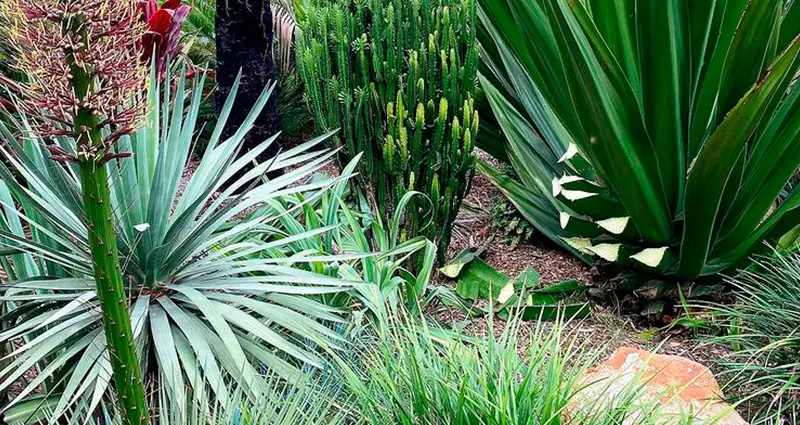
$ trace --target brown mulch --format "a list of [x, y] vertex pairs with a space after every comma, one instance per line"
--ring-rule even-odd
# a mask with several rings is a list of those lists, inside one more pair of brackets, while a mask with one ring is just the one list
[[[585, 284], [593, 283], [591, 267], [576, 258], [539, 234], [535, 234], [532, 241], [527, 241], [513, 247], [504, 241], [502, 236], [494, 235], [491, 229], [489, 211], [493, 205], [503, 201], [503, 195], [484, 174], [477, 173], [473, 181], [471, 190], [464, 202], [468, 207], [462, 209], [456, 219], [451, 243], [448, 249], [448, 258], [452, 258], [459, 252], [466, 248], [475, 248], [483, 246], [487, 241], [491, 241], [482, 258], [499, 271], [514, 278], [528, 266], [536, 268], [540, 273], [544, 284], [553, 283], [573, 279]], [[480, 158], [497, 166], [497, 162], [486, 153], [478, 151]]]

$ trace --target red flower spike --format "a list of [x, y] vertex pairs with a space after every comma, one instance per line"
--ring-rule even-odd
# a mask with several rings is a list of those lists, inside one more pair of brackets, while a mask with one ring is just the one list
[[149, 32], [153, 32], [163, 37], [170, 31], [173, 22], [172, 15], [173, 12], [168, 11], [164, 9], [159, 9], [151, 18], [148, 23], [148, 28]]
[[188, 16], [191, 9], [188, 5], [182, 4], [181, 0], [166, 0], [159, 9], [157, 6], [157, 0], [143, 0], [138, 3], [142, 20], [147, 23], [148, 31], [142, 38], [139, 45], [141, 63], [149, 65], [155, 55], [156, 67], [159, 76], [164, 74], [169, 58], [173, 57], [180, 53], [181, 47], [179, 43], [181, 30], [183, 23]]

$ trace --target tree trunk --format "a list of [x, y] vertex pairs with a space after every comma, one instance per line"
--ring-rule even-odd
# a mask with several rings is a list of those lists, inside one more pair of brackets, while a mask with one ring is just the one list
[[[239, 127], [266, 86], [275, 80], [275, 68], [272, 56], [273, 22], [268, 0], [219, 0], [216, 5], [216, 44], [217, 66], [216, 76], [218, 87], [215, 99], [217, 116], [219, 115], [239, 72], [242, 72], [240, 84], [232, 110], [223, 132], [223, 140], [233, 135]], [[243, 150], [246, 151], [261, 143], [278, 131], [277, 86], [244, 142]], [[274, 143], [257, 160], [263, 162], [273, 157], [280, 148], [279, 143]]]

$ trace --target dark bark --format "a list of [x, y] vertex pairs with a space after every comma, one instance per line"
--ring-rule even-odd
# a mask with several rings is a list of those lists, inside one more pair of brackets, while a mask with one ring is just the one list
[[[216, 43], [217, 65], [216, 79], [218, 86], [215, 98], [217, 116], [219, 114], [231, 90], [233, 84], [240, 70], [242, 74], [239, 89], [229, 118], [223, 133], [223, 140], [233, 135], [243, 121], [266, 86], [275, 80], [275, 67], [271, 52], [273, 33], [272, 15], [268, 0], [218, 0], [216, 7]], [[278, 132], [277, 86], [244, 142], [243, 151], [248, 151]], [[260, 163], [273, 157], [280, 148], [276, 141], [258, 159]]]

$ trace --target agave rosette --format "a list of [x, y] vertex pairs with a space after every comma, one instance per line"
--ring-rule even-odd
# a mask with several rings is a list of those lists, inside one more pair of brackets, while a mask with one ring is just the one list
[[483, 1], [480, 15], [484, 25], [480, 37], [485, 51], [481, 81], [494, 118], [484, 120], [487, 130], [489, 149], [506, 155], [521, 179], [514, 181], [487, 166], [483, 167], [530, 221], [545, 234], [586, 259], [598, 257], [653, 274], [688, 280], [734, 268], [765, 240], [773, 241], [800, 223], [800, 190], [787, 190], [787, 183], [800, 165], [800, 87], [792, 82], [799, 66], [800, 3], [782, 0], [693, 2], [687, 1], [610, 1], [510, 0], [498, 2]]

